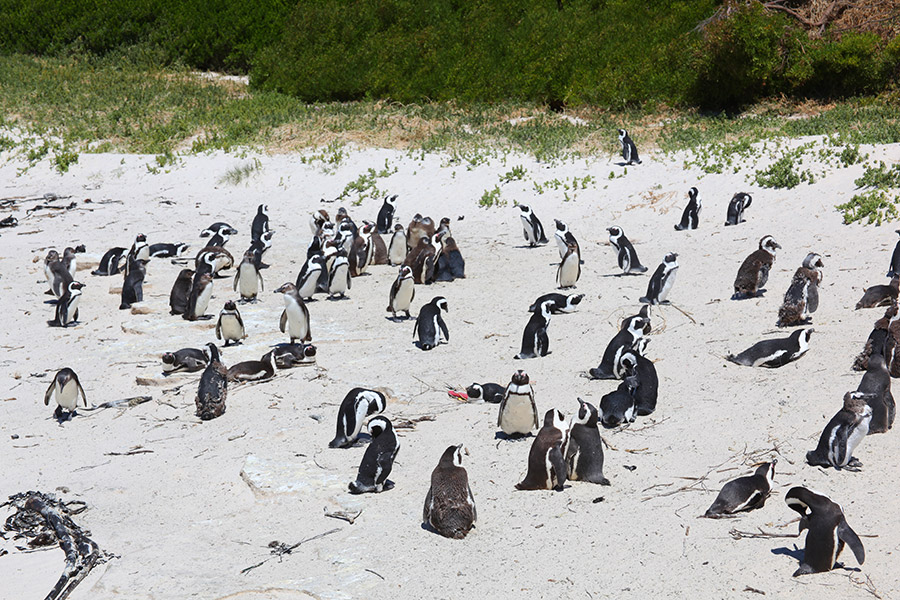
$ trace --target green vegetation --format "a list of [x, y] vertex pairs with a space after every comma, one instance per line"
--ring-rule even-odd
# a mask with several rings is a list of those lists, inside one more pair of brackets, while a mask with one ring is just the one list
[[491, 189], [484, 192], [479, 200], [479, 206], [486, 208], [497, 206], [505, 206], [507, 202], [501, 199], [501, 191], [498, 185]]
[[880, 226], [883, 220], [890, 220], [900, 217], [896, 206], [897, 198], [896, 194], [891, 194], [889, 190], [897, 190], [900, 186], [900, 165], [893, 165], [889, 167], [882, 162], [875, 166], [867, 166], [862, 176], [855, 180], [855, 184], [864, 191], [853, 196], [850, 201], [835, 207], [843, 213], [845, 225], [851, 223], [865, 219], [868, 224], [875, 223]]
[[385, 196], [385, 192], [381, 190], [377, 187], [377, 179], [390, 176], [398, 171], [398, 167], [391, 167], [389, 162], [386, 158], [384, 169], [377, 171], [373, 168], [369, 168], [364, 172], [355, 180], [348, 183], [337, 198], [337, 200], [352, 198], [351, 203], [355, 206], [359, 206], [365, 198], [379, 199]]
[[219, 180], [219, 184], [226, 184], [236, 186], [243, 182], [260, 170], [262, 165], [258, 158], [254, 159], [243, 164], [229, 169]]

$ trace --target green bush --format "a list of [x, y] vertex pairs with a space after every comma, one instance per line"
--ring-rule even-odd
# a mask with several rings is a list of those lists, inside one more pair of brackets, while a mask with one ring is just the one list
[[833, 40], [820, 39], [808, 42], [804, 52], [799, 53], [786, 74], [795, 93], [804, 96], [813, 97], [834, 98], [874, 93], [884, 88], [890, 75], [890, 70], [883, 57], [880, 38], [874, 34], [848, 32], [839, 39]]

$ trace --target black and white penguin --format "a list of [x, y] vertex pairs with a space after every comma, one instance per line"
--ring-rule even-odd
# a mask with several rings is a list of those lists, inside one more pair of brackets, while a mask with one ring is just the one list
[[318, 289], [318, 283], [325, 268], [325, 259], [323, 255], [318, 254], [308, 258], [297, 277], [297, 281], [295, 285], [299, 297], [307, 301], [312, 300], [314, 295]]
[[242, 301], [246, 302], [255, 301], [259, 292], [264, 291], [264, 285], [262, 277], [255, 262], [255, 257], [252, 250], [248, 250], [244, 255], [241, 263], [236, 271], [233, 283], [233, 291], [239, 291]]
[[436, 234], [435, 238], [440, 244], [440, 249], [437, 253], [434, 278], [435, 281], [451, 281], [465, 278], [465, 261], [454, 238], [447, 232], [440, 232]]
[[[887, 275], [890, 279], [900, 275], [900, 240], [898, 240], [893, 251]], [[894, 232], [900, 234], [900, 229]]]
[[143, 259], [131, 259], [129, 256], [129, 267], [123, 281], [121, 296], [120, 310], [131, 308], [132, 304], [143, 302], [143, 283], [146, 272], [146, 267], [147, 261]]
[[752, 204], [752, 198], [749, 194], [742, 192], [737, 192], [732, 198], [729, 203], [727, 211], [726, 226], [735, 225], [744, 222], [743, 212]]
[[388, 254], [388, 248], [380, 234], [378, 232], [374, 223], [368, 221], [364, 221], [364, 226], [361, 230], [361, 234], [367, 238], [371, 250], [368, 265], [389, 265]]
[[855, 309], [870, 308], [880, 306], [886, 306], [891, 304], [897, 302], [900, 291], [900, 275], [895, 275], [892, 279], [889, 285], [875, 285], [865, 289], [864, 294], [856, 305]]
[[566, 448], [565, 456], [567, 467], [567, 476], [569, 480], [587, 482], [602, 485], [610, 485], [609, 480], [603, 475], [604, 458], [603, 445], [598, 426], [598, 412], [596, 407], [578, 397], [579, 410], [572, 420], [568, 444]]
[[201, 420], [210, 420], [223, 415], [226, 409], [227, 387], [227, 369], [221, 361], [218, 349], [214, 343], [205, 344], [209, 351], [210, 360], [201, 377], [197, 394], [195, 398], [196, 414]]
[[434, 272], [437, 255], [436, 250], [429, 236], [419, 237], [416, 246], [411, 249], [404, 260], [403, 265], [411, 267], [413, 274], [415, 283], [420, 284], [429, 284], [433, 282], [434, 278]]
[[51, 396], [54, 396], [58, 406], [53, 414], [60, 422], [71, 419], [76, 413], [79, 395], [85, 408], [89, 407], [84, 390], [75, 371], [70, 368], [66, 367], [56, 373], [46, 391], [44, 398], [45, 406], [49, 405]]
[[677, 254], [670, 252], [664, 258], [649, 281], [646, 295], [638, 300], [642, 303], [656, 305], [663, 304], [668, 302], [667, 297], [674, 284], [679, 266], [677, 260]]
[[243, 339], [247, 337], [241, 316], [234, 302], [229, 299], [225, 304], [219, 315], [215, 330], [217, 339], [224, 340], [226, 347], [232, 344], [241, 344]]
[[193, 321], [204, 318], [212, 295], [213, 287], [213, 277], [209, 272], [201, 274], [194, 273], [191, 289], [186, 308], [182, 315], [185, 320]]
[[274, 377], [276, 370], [276, 364], [273, 351], [264, 354], [259, 361], [246, 361], [240, 362], [232, 366], [227, 370], [226, 377], [229, 381], [237, 382], [261, 381]]
[[414, 283], [412, 269], [408, 266], [404, 266], [400, 268], [397, 279], [392, 284], [389, 297], [389, 304], [386, 310], [388, 312], [392, 312], [394, 319], [397, 319], [397, 312], [401, 311], [405, 313], [405, 319], [411, 318], [409, 310], [415, 295]]
[[869, 358], [866, 372], [858, 386], [857, 391], [866, 395], [867, 402], [872, 409], [872, 419], [867, 433], [883, 433], [892, 428], [896, 411], [896, 404], [891, 392], [891, 377], [884, 356], [880, 354], [872, 354]]
[[235, 235], [239, 232], [227, 223], [221, 222], [217, 222], [200, 232], [199, 237], [204, 238], [209, 237], [210, 239], [205, 246], [209, 247], [224, 247], [231, 235]]
[[445, 342], [449, 342], [449, 331], [441, 315], [441, 311], [450, 312], [446, 299], [441, 296], [436, 296], [427, 304], [423, 306], [420, 310], [414, 326], [413, 337], [418, 334], [419, 346], [422, 350], [430, 350], [438, 346], [441, 342], [441, 333]]
[[347, 448], [355, 443], [364, 424], [366, 419], [374, 415], [382, 413], [385, 409], [387, 402], [384, 394], [378, 391], [357, 387], [349, 391], [342, 402], [337, 415], [336, 435], [329, 443], [329, 448]]
[[66, 287], [65, 293], [58, 299], [55, 310], [55, 317], [53, 324], [64, 328], [73, 323], [78, 321], [80, 299], [84, 285], [80, 282], [72, 281]]
[[477, 519], [477, 513], [473, 495], [470, 487], [466, 470], [462, 465], [462, 455], [469, 452], [461, 445], [450, 446], [445, 450], [431, 476], [431, 483], [425, 499], [423, 511], [423, 522], [427, 524], [442, 536], [454, 539], [463, 539], [473, 527]]
[[574, 288], [581, 275], [581, 266], [580, 255], [577, 245], [573, 243], [568, 246], [567, 252], [560, 263], [557, 272], [557, 281], [559, 285], [559, 289], [569, 289]]
[[451, 221], [449, 217], [443, 217], [440, 221], [434, 237], [441, 235], [448, 237], [452, 236], [450, 225]]
[[378, 233], [385, 234], [390, 233], [396, 206], [397, 195], [385, 197], [383, 204], [378, 213], [376, 221], [377, 229]]
[[648, 268], [640, 263], [639, 259], [633, 246], [626, 236], [621, 228], [617, 226], [607, 228], [609, 239], [611, 244], [617, 252], [617, 264], [622, 270], [624, 274], [633, 274], [646, 272]]
[[125, 268], [127, 276], [132, 260], [142, 260], [150, 262], [150, 248], [144, 234], [139, 233], [136, 237], [131, 248], [130, 248], [126, 257]]
[[638, 416], [645, 416], [654, 412], [657, 404], [659, 380], [654, 364], [645, 354], [649, 338], [643, 337], [635, 342], [633, 348], [622, 353], [617, 366], [617, 372], [624, 372], [625, 378], [630, 386], [635, 405], [635, 411]]
[[521, 212], [520, 217], [523, 224], [523, 234], [530, 247], [534, 247], [540, 244], [545, 244], [548, 242], [541, 222], [528, 205], [522, 204], [517, 205]]
[[600, 421], [604, 428], [612, 428], [635, 421], [637, 415], [635, 401], [633, 393], [635, 380], [627, 377], [616, 389], [602, 396], [599, 405]]
[[277, 346], [272, 350], [276, 365], [280, 369], [284, 369], [291, 368], [295, 366], [315, 364], [317, 351], [316, 346], [304, 343], [298, 344], [282, 344]]
[[567, 468], [565, 458], [566, 448], [568, 441], [569, 427], [562, 413], [556, 409], [552, 409], [545, 413], [544, 422], [533, 442], [529, 452], [527, 473], [524, 479], [514, 487], [520, 490], [530, 490], [553, 489], [561, 492], [567, 479]]
[[[54, 290], [54, 275], [53, 270], [56, 263], [60, 262], [60, 258], [59, 253], [55, 250], [50, 250], [47, 254], [44, 260], [44, 273], [50, 287], [46, 294], [52, 294], [58, 296], [62, 294], [57, 294]], [[63, 268], [61, 269], [68, 275], [68, 271]], [[55, 268], [62, 268], [60, 266]]]
[[549, 300], [543, 303], [538, 310], [533, 313], [526, 326], [523, 335], [520, 353], [513, 357], [516, 359], [526, 359], [546, 356], [550, 353], [549, 348], [549, 339], [547, 333], [547, 329], [549, 325], [553, 301]]
[[803, 356], [809, 350], [809, 341], [814, 330], [812, 327], [795, 330], [789, 337], [766, 340], [757, 343], [746, 350], [736, 355], [728, 354], [726, 359], [736, 364], [746, 366], [775, 368], [783, 366]]
[[734, 514], [743, 511], [748, 511], [763, 507], [767, 498], [771, 493], [777, 460], [773, 458], [771, 462], [762, 463], [751, 476], [740, 477], [727, 482], [722, 488], [714, 501], [704, 515], [708, 518], [716, 518]]
[[272, 241], [275, 231], [269, 230], [262, 234], [260, 238], [252, 240], [247, 252], [248, 252], [252, 255], [254, 266], [259, 270], [270, 267], [266, 264], [263, 261], [265, 255], [272, 246]]
[[779, 310], [779, 319], [777, 323], [778, 327], [784, 327], [807, 324], [811, 321], [809, 315], [817, 310], [819, 298], [818, 293], [818, 287], [822, 280], [822, 274], [820, 270], [824, 265], [820, 256], [815, 253], [809, 253], [795, 273], [788, 289], [784, 296], [783, 304]]
[[808, 529], [803, 558], [799, 568], [792, 576], [831, 571], [835, 566], [845, 544], [849, 546], [859, 564], [863, 565], [865, 558], [865, 550], [860, 539], [847, 522], [841, 506], [825, 496], [799, 486], [790, 489], [785, 496], [786, 505], [801, 515], [799, 532]]
[[366, 449], [359, 467], [356, 481], [349, 483], [349, 491], [354, 494], [369, 493], [379, 493], [394, 488], [394, 482], [388, 480], [395, 459], [399, 449], [399, 443], [390, 420], [383, 416], [377, 416], [368, 421], [368, 430], [372, 440]]
[[767, 235], [760, 240], [758, 249], [752, 253], [744, 260], [739, 269], [734, 284], [734, 292], [733, 299], [745, 297], [755, 297], [761, 295], [768, 278], [770, 270], [775, 260], [776, 249], [782, 248], [771, 236]]
[[641, 314], [625, 318], [619, 331], [608, 344], [598, 367], [590, 369], [588, 374], [595, 379], [622, 379], [626, 374], [619, 371], [617, 367], [620, 363], [620, 357], [626, 351], [634, 347], [635, 343], [650, 331], [650, 319]]
[[189, 247], [189, 245], [185, 243], [154, 243], [149, 246], [149, 256], [152, 258], [175, 258], [180, 257], [185, 254]]
[[474, 383], [466, 388], [466, 393], [469, 401], [474, 402], [501, 403], [506, 393], [506, 386], [494, 383]]
[[363, 235], [359, 235], [352, 239], [351, 247], [348, 253], [349, 270], [351, 277], [357, 277], [364, 274], [368, 266], [371, 254], [373, 250], [370, 243], [370, 237]]
[[635, 163], [640, 164], [642, 162], [639, 158], [637, 149], [634, 143], [625, 129], [618, 129], [618, 137], [621, 148], [621, 152], [623, 159], [627, 165], [631, 165]]
[[328, 296], [330, 300], [336, 297], [342, 298], [346, 297], [346, 293], [351, 287], [351, 281], [350, 266], [347, 257], [338, 255], [331, 267], [329, 274], [329, 279]]
[[161, 358], [163, 365], [163, 370], [164, 374], [169, 374], [182, 371], [187, 372], [194, 372], [202, 370], [209, 364], [209, 358], [204, 350], [195, 348], [184, 348], [173, 352], [168, 352], [163, 354]]
[[267, 205], [263, 204], [259, 204], [256, 215], [255, 215], [251, 225], [251, 241], [261, 240], [264, 233], [270, 231]]
[[856, 472], [863, 464], [851, 455], [868, 433], [873, 414], [867, 394], [859, 392], [847, 392], [844, 397], [842, 409], [835, 414], [825, 427], [815, 450], [807, 452], [806, 459], [809, 464], [815, 466], [833, 467], [837, 469], [845, 468]]
[[512, 377], [498, 411], [498, 427], [508, 436], [526, 436], [539, 427], [537, 407], [535, 403], [533, 390], [530, 385], [528, 374], [520, 368]]
[[221, 271], [229, 269], [234, 266], [234, 259], [230, 252], [222, 247], [211, 246], [207, 246], [199, 252], [195, 259], [195, 270], [199, 273], [209, 272], [214, 277], [220, 276]]
[[579, 262], [581, 262], [581, 256], [580, 247], [576, 239], [569, 229], [567, 224], [555, 218], [555, 223], [556, 227], [555, 236], [561, 260], [564, 260], [570, 245], [574, 244], [579, 258]]
[[300, 340], [306, 342], [311, 341], [310, 315], [307, 307], [298, 294], [296, 286], [291, 283], [286, 283], [273, 292], [282, 294], [285, 306], [280, 318], [279, 328], [282, 333], [288, 333], [291, 343]]
[[697, 187], [691, 187], [688, 192], [689, 201], [683, 212], [680, 223], [674, 226], [675, 230], [697, 229], [699, 224], [699, 216], [702, 206], [702, 204]]
[[327, 211], [326, 212], [323, 208], [311, 213], [309, 220], [310, 229], [312, 234], [316, 235], [324, 224], [330, 222], [330, 217]]
[[74, 279], [77, 269], [77, 258], [75, 249], [70, 247], [65, 248], [65, 249], [61, 260], [65, 268], [69, 273], [70, 277]]
[[566, 295], [558, 293], [551, 293], [540, 296], [528, 309], [529, 312], [535, 312], [546, 301], [552, 301], [551, 312], [553, 314], [574, 312], [577, 307], [584, 298], [584, 294]]
[[342, 255], [342, 251], [339, 250], [339, 244], [333, 240], [325, 243], [322, 255], [324, 268], [321, 270], [317, 287], [317, 291], [327, 294], [329, 286], [331, 269], [338, 256]]
[[388, 248], [388, 261], [391, 266], [395, 266], [403, 264], [408, 253], [406, 232], [400, 224], [394, 225], [394, 231], [390, 240]]
[[101, 276], [110, 276], [118, 274], [121, 269], [121, 265], [122, 260], [125, 256], [126, 248], [120, 247], [114, 247], [105, 252], [100, 261], [98, 268], [90, 272], [94, 275]]

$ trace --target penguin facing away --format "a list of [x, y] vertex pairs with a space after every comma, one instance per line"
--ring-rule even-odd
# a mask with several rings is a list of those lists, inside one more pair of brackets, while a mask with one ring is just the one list
[[64, 328], [78, 321], [80, 299], [84, 285], [79, 282], [73, 281], [68, 284], [65, 292], [59, 299], [56, 304], [54, 324]]
[[524, 238], [531, 248], [541, 244], [545, 244], [549, 241], [546, 237], [542, 223], [540, 221], [529, 206], [524, 204], [517, 205], [521, 212], [520, 217], [522, 221]]
[[352, 446], [357, 440], [365, 421], [369, 417], [383, 412], [387, 403], [384, 394], [377, 391], [358, 387], [350, 390], [344, 398], [338, 411], [335, 437], [329, 443], [329, 448], [346, 448]]
[[702, 205], [697, 187], [691, 187], [688, 192], [689, 201], [683, 212], [680, 223], [674, 226], [675, 230], [697, 229], [699, 224], [699, 215]]
[[252, 240], [251, 244], [246, 252], [251, 255], [253, 264], [258, 271], [270, 266], [263, 262], [264, 257], [272, 246], [272, 241], [275, 231], [269, 230], [262, 234], [261, 238]]
[[215, 344], [209, 342], [206, 346], [209, 350], [210, 360], [201, 377], [195, 401], [197, 416], [204, 421], [216, 418], [224, 414], [226, 408], [227, 388], [227, 369], [221, 361], [218, 349]]
[[863, 350], [855, 359], [852, 367], [853, 371], [864, 371], [868, 369], [869, 358], [874, 354], [880, 354], [890, 366], [890, 375], [895, 378], [900, 372], [900, 352], [895, 352], [900, 331], [900, 307], [894, 302], [887, 308], [883, 317], [875, 322]]
[[617, 264], [622, 270], [624, 274], [634, 274], [647, 272], [648, 268], [641, 264], [636, 252], [633, 246], [626, 236], [621, 228], [617, 226], [607, 228], [609, 235], [609, 240], [611, 244], [617, 252]]
[[566, 447], [568, 443], [568, 425], [560, 410], [552, 409], [545, 414], [543, 427], [539, 431], [532, 444], [528, 459], [528, 468], [525, 478], [514, 487], [520, 490], [554, 489], [558, 491], [562, 490], [567, 478], [567, 468], [565, 460]]
[[809, 464], [815, 466], [833, 467], [839, 470], [843, 468], [852, 471], [859, 471], [862, 463], [851, 455], [868, 433], [872, 415], [872, 409], [868, 402], [868, 395], [860, 392], [847, 392], [844, 397], [843, 406], [827, 424], [820, 438], [816, 449], [808, 452], [806, 458]]
[[742, 192], [737, 192], [732, 198], [729, 203], [727, 211], [726, 226], [735, 225], [744, 222], [744, 218], [743, 214], [746, 208], [749, 208], [752, 202], [752, 198], [749, 194]]
[[121, 269], [120, 264], [126, 253], [126, 248], [120, 247], [115, 247], [108, 250], [101, 258], [98, 268], [90, 273], [94, 275], [103, 276], [110, 276], [118, 274]]
[[540, 310], [534, 312], [526, 326], [523, 335], [520, 353], [513, 358], [518, 359], [526, 359], [546, 356], [549, 352], [549, 339], [547, 334], [547, 330], [550, 320], [552, 301], [548, 300], [541, 305]]
[[784, 296], [784, 300], [779, 312], [779, 319], [777, 323], [779, 327], [807, 324], [811, 321], [810, 314], [817, 310], [819, 298], [818, 293], [818, 287], [822, 280], [822, 274], [820, 269], [824, 266], [820, 256], [814, 253], [809, 253], [795, 273], [788, 289]]
[[129, 259], [129, 265], [128, 272], [124, 279], [121, 294], [121, 299], [120, 310], [130, 308], [133, 304], [143, 302], [143, 283], [146, 272], [146, 268], [147, 260], [141, 259]]
[[734, 284], [734, 294], [732, 299], [737, 299], [745, 297], [756, 297], [761, 295], [768, 278], [770, 270], [775, 260], [776, 249], [782, 248], [771, 236], [767, 235], [760, 240], [758, 249], [749, 255], [740, 266]]
[[[889, 268], [887, 274], [887, 278], [893, 278], [900, 275], [900, 239], [897, 243], [892, 254]], [[896, 230], [896, 233], [900, 234], [900, 230]]]
[[845, 544], [849, 546], [859, 564], [864, 564], [865, 552], [862, 542], [847, 522], [841, 506], [825, 496], [799, 486], [790, 489], [785, 496], [786, 505], [801, 515], [799, 532], [808, 529], [803, 558], [799, 568], [792, 576], [831, 571], [835, 566]]
[[60, 422], [71, 419], [76, 413], [79, 395], [85, 408], [89, 407], [84, 390], [75, 371], [65, 366], [55, 374], [45, 393], [44, 400], [45, 406], [49, 405], [51, 396], [55, 396], [57, 407], [54, 413], [55, 418]]
[[813, 328], [796, 329], [789, 337], [765, 340], [757, 343], [746, 350], [736, 355], [728, 354], [725, 359], [742, 366], [777, 368], [785, 365], [803, 356], [809, 350], [809, 341], [814, 330]]
[[438, 346], [441, 342], [441, 333], [445, 341], [449, 342], [449, 331], [441, 315], [441, 311], [450, 312], [446, 299], [441, 296], [436, 296], [427, 304], [423, 306], [420, 310], [414, 326], [413, 336], [418, 335], [419, 347], [423, 350], [430, 350]]
[[520, 369], [512, 377], [498, 411], [498, 425], [504, 434], [511, 437], [519, 437], [527, 435], [539, 427], [537, 409], [534, 398], [534, 393], [529, 381], [529, 377], [526, 372]]
[[740, 477], [725, 483], [714, 501], [704, 515], [708, 518], [716, 518], [734, 514], [743, 511], [748, 511], [763, 507], [767, 498], [771, 493], [777, 459], [774, 459], [770, 462], [762, 463], [751, 476]]
[[883, 433], [892, 428], [896, 411], [896, 404], [890, 389], [891, 379], [884, 356], [880, 354], [872, 354], [868, 361], [867, 370], [858, 387], [857, 391], [866, 395], [866, 400], [872, 410], [872, 419], [869, 426], [868, 434]]
[[260, 240], [264, 234], [270, 230], [269, 225], [269, 218], [266, 204], [260, 204], [251, 225], [251, 239], [254, 241]]
[[646, 296], [640, 298], [639, 302], [656, 305], [668, 303], [667, 297], [669, 293], [674, 285], [679, 266], [677, 260], [677, 254], [669, 252], [664, 258], [663, 261], [658, 267], [649, 281]]
[[451, 281], [465, 278], [465, 261], [454, 238], [448, 234], [442, 233], [438, 233], [435, 238], [440, 242], [441, 246], [440, 252], [437, 255], [434, 278], [435, 281]]
[[385, 416], [376, 416], [369, 421], [368, 430], [372, 440], [366, 449], [359, 467], [356, 481], [349, 483], [349, 491], [354, 494], [358, 494], [370, 492], [379, 493], [394, 488], [394, 483], [388, 479], [395, 459], [399, 449], [399, 443], [390, 421]]
[[626, 164], [626, 165], [641, 164], [636, 146], [625, 129], [618, 129], [618, 137], [621, 148], [622, 157]]
[[388, 261], [391, 266], [399, 265], [404, 263], [408, 252], [407, 247], [407, 236], [401, 224], [394, 225], [394, 231], [389, 243], [388, 252]]
[[625, 318], [620, 329], [607, 345], [600, 363], [597, 367], [589, 370], [590, 377], [594, 379], [622, 379], [625, 375], [624, 371], [619, 371], [620, 358], [623, 353], [633, 347], [637, 341], [650, 331], [650, 319], [641, 314]]
[[567, 467], [567, 476], [569, 480], [587, 482], [602, 485], [611, 485], [603, 473], [604, 458], [603, 451], [603, 445], [598, 426], [598, 412], [596, 407], [578, 397], [579, 411], [573, 418], [569, 436], [569, 442], [566, 447], [565, 456]]
[[442, 536], [454, 539], [463, 539], [473, 527], [477, 519], [477, 513], [473, 495], [470, 487], [466, 470], [462, 465], [462, 454], [469, 454], [462, 444], [450, 446], [445, 450], [431, 476], [431, 484], [425, 499], [422, 520]]
[[376, 219], [377, 231], [379, 233], [385, 234], [389, 233], [393, 219], [396, 206], [396, 200], [398, 196], [396, 195], [390, 197], [386, 196], [384, 199], [384, 203], [380, 209]]
[[600, 421], [604, 428], [613, 428], [626, 423], [634, 422], [636, 418], [636, 408], [634, 396], [634, 378], [626, 378], [616, 389], [602, 396], [599, 406], [600, 414]]
[[639, 416], [644, 416], [654, 413], [657, 403], [659, 382], [654, 363], [645, 356], [646, 346], [649, 342], [649, 338], [643, 337], [636, 341], [632, 349], [624, 351], [619, 359], [618, 372], [625, 372], [624, 378], [630, 386], [635, 406], [635, 413]]

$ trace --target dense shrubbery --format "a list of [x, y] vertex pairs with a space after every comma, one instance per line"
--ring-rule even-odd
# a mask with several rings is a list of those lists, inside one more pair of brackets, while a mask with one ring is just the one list
[[613, 107], [652, 102], [730, 109], [766, 96], [785, 95], [827, 98], [880, 92], [894, 80], [900, 60], [900, 41], [886, 43], [873, 34], [855, 33], [812, 39], [788, 16], [766, 12], [758, 2], [742, 6], [723, 19], [713, 19], [701, 32], [695, 28], [722, 3], [715, 0], [641, 2], [634, 0], [149, 0], [0, 0], [0, 53], [51, 54], [73, 52], [100, 54], [123, 51], [165, 62], [180, 62], [196, 68], [249, 72], [255, 87], [286, 92], [310, 101], [382, 98], [408, 102], [431, 100], [494, 101], [505, 100], [537, 100], [555, 105], [589, 103]]

